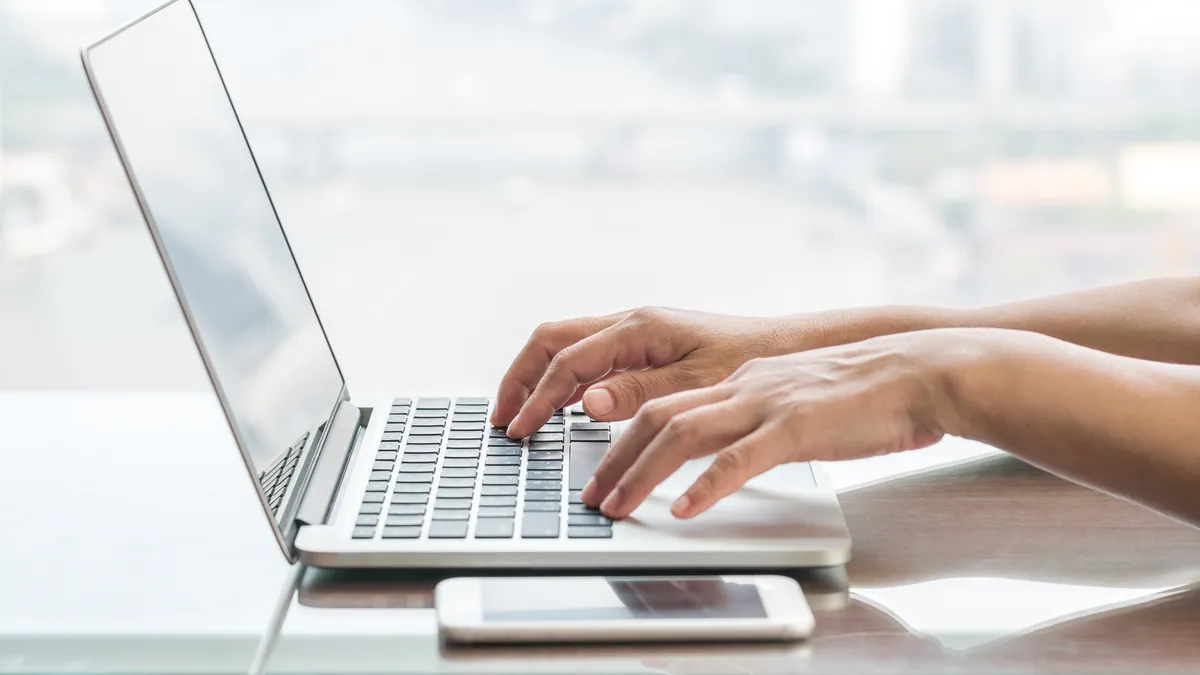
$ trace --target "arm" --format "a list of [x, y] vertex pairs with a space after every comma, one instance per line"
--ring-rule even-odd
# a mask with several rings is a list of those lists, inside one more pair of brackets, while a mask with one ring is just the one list
[[[955, 309], [924, 307], [882, 307], [831, 311], [820, 315], [826, 334], [824, 344], [843, 344], [878, 336], [927, 329], [962, 327], [997, 328], [1036, 332], [1079, 345], [1115, 354], [1161, 362], [1200, 365], [1200, 281], [1200, 277], [1153, 279], [974, 309]], [[787, 319], [797, 323], [812, 322], [811, 314]]]
[[1013, 339], [995, 332], [982, 343], [988, 356], [958, 362], [943, 377], [945, 432], [980, 441], [1008, 451], [1057, 475], [1125, 498], [1194, 525], [1200, 525], [1200, 368], [1148, 362], [1112, 355], [1045, 338]]

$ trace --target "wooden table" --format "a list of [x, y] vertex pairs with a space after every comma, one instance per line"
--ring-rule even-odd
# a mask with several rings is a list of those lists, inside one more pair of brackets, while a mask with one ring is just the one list
[[264, 672], [702, 673], [889, 672], [1200, 672], [1200, 533], [1115, 499], [1070, 484], [1005, 456], [979, 448], [953, 440], [929, 451], [829, 467], [854, 536], [854, 559], [848, 567], [800, 574], [818, 620], [812, 640], [794, 645], [579, 648], [451, 649], [439, 643], [432, 608], [432, 578], [393, 573], [353, 574], [307, 571], [297, 591], [264, 522], [212, 397], [192, 394], [41, 393], [0, 394], [0, 424], [7, 433], [0, 457], [0, 539], [7, 543], [0, 561], [0, 666], [5, 672], [248, 672], [261, 648], [272, 647]]

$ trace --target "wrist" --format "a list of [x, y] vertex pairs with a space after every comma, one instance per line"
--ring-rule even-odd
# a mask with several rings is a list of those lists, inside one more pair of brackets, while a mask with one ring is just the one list
[[970, 325], [969, 317], [965, 311], [949, 308], [918, 306], [878, 306], [840, 309], [784, 317], [784, 323], [792, 336], [793, 351], [855, 343], [873, 338], [918, 331], [965, 327]]

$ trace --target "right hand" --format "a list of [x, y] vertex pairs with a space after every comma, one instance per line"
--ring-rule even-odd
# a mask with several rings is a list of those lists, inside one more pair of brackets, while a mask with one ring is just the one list
[[492, 424], [508, 427], [508, 436], [518, 438], [529, 436], [549, 420], [554, 411], [582, 400], [586, 412], [595, 420], [614, 421], [630, 419], [646, 401], [685, 390], [710, 386], [722, 381], [750, 359], [780, 355], [825, 346], [826, 326], [818, 317], [763, 318], [729, 316], [658, 308], [643, 308], [606, 316], [573, 319], [539, 325], [500, 383]]

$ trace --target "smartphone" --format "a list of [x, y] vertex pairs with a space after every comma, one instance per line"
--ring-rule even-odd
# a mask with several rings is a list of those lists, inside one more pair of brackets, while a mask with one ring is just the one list
[[440, 634], [449, 643], [657, 642], [686, 641], [786, 641], [804, 639], [812, 633], [814, 619], [798, 582], [786, 576], [607, 577], [470, 577], [446, 579], [435, 588], [435, 603]]

